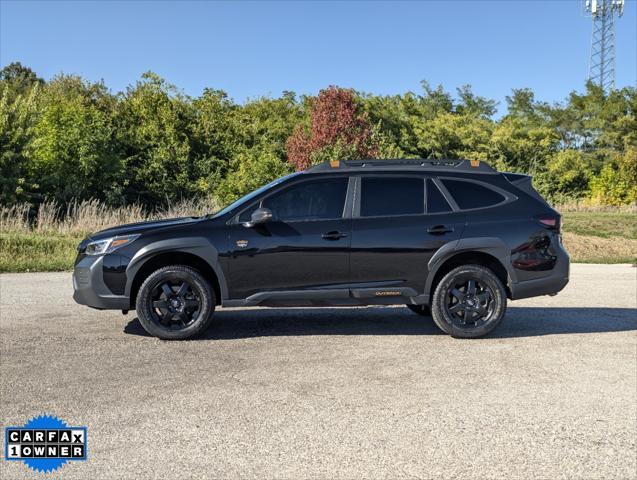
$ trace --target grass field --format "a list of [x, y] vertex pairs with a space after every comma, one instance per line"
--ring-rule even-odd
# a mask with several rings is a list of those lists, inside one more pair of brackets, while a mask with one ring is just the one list
[[637, 214], [633, 213], [605, 212], [565, 212], [563, 216], [563, 240], [573, 262], [588, 263], [635, 263], [637, 259]]
[[[71, 270], [76, 253], [76, 246], [88, 233], [113, 225], [148, 219], [138, 208], [114, 211], [101, 210], [99, 205], [87, 203], [64, 215], [65, 220], [61, 221], [53, 205], [39, 211], [40, 222], [33, 227], [28, 224], [25, 210], [0, 210], [0, 272], [56, 271]], [[578, 211], [563, 213], [563, 240], [572, 262], [587, 263], [635, 263], [637, 259], [637, 214], [625, 212], [588, 212]], [[168, 211], [157, 212], [153, 217], [164, 218], [205, 213], [210, 211], [211, 205], [179, 205]]]
[[573, 234], [587, 236], [606, 238], [611, 238], [616, 237], [630, 239], [637, 239], [637, 214], [633, 213], [597, 212], [567, 212], [562, 214], [564, 230]]
[[22, 272], [45, 271], [57, 271], [70, 270], [77, 252], [76, 247], [83, 237], [71, 234], [62, 234], [50, 232], [46, 233], [36, 232], [10, 232], [0, 232], [0, 272]]

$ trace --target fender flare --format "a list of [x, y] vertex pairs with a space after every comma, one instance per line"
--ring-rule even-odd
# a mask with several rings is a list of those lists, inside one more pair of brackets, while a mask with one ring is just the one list
[[451, 241], [439, 248], [431, 258], [428, 263], [428, 273], [425, 285], [425, 290], [423, 295], [428, 299], [431, 293], [431, 289], [434, 278], [438, 270], [447, 260], [456, 255], [465, 252], [481, 252], [492, 256], [496, 258], [504, 268], [507, 273], [509, 284], [517, 282], [517, 278], [511, 264], [511, 250], [500, 238], [494, 237], [469, 237]]
[[125, 290], [125, 295], [130, 296], [134, 279], [136, 275], [146, 262], [154, 257], [158, 254], [166, 252], [191, 254], [200, 258], [206, 262], [214, 272], [218, 281], [221, 294], [221, 300], [227, 298], [228, 292], [226, 278], [219, 262], [219, 256], [218, 251], [212, 243], [207, 239], [203, 237], [189, 237], [187, 238], [169, 239], [156, 241], [149, 244], [138, 250], [127, 266], [126, 271], [127, 280]]

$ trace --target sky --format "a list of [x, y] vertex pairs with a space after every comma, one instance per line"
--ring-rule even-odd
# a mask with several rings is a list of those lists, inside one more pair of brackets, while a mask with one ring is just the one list
[[[59, 73], [77, 74], [91, 81], [103, 80], [114, 93], [134, 84], [144, 71], [153, 70], [187, 94], [197, 97], [206, 87], [222, 89], [238, 102], [264, 95], [277, 97], [286, 90], [302, 94], [316, 94], [321, 88], [336, 85], [376, 94], [391, 94], [421, 91], [421, 79], [450, 91], [469, 83], [477, 94], [498, 100], [502, 109], [512, 88], [531, 87], [538, 99], [551, 102], [564, 100], [571, 90], [582, 90], [587, 76], [592, 21], [583, 15], [583, 0], [525, 1], [521, 0], [479, 1], [341, 2], [333, 1], [244, 2], [182, 1], [58, 1], [0, 0], [0, 66], [19, 60], [46, 80]], [[617, 86], [637, 86], [637, 0], [628, 0], [623, 17], [617, 20]]]

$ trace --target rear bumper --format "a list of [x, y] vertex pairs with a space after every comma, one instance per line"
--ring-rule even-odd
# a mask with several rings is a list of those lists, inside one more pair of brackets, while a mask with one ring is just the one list
[[515, 283], [510, 284], [511, 298], [513, 300], [545, 295], [553, 295], [561, 291], [569, 283], [570, 261], [569, 255], [560, 243], [557, 248], [557, 259], [554, 267], [550, 275], [542, 278]]
[[73, 299], [80, 304], [99, 309], [107, 309], [126, 310], [130, 309], [130, 300], [128, 296], [114, 295], [105, 284], [103, 278], [103, 256], [88, 256], [81, 259], [75, 266], [73, 274], [73, 284], [74, 290]]

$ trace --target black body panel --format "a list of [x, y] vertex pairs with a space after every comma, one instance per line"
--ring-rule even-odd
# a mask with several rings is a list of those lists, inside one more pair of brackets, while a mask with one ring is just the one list
[[[274, 290], [304, 289], [346, 283], [349, 275], [348, 255], [351, 220], [347, 219], [287, 223], [276, 221], [252, 228], [247, 228], [240, 224], [228, 225], [229, 266], [227, 275], [229, 280], [230, 298], [235, 299], [245, 298], [262, 291]], [[321, 237], [331, 232], [339, 232], [348, 236], [340, 238], [328, 239]]]
[[357, 218], [352, 220], [352, 233], [350, 263], [351, 274], [350, 281], [354, 283], [391, 282], [396, 285], [412, 288], [418, 292], [423, 292], [428, 272], [428, 263], [435, 252], [447, 243], [460, 238], [465, 226], [465, 216], [461, 213], [452, 213], [448, 214], [424, 215], [413, 215], [377, 218]]

